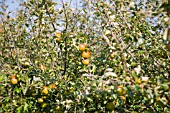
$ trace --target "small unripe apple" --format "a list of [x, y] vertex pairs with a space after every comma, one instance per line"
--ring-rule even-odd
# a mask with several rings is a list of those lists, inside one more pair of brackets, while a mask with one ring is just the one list
[[60, 106], [58, 105], [56, 105], [56, 110], [58, 110], [56, 111], [61, 110]]
[[48, 87], [46, 86], [44, 86], [42, 90], [42, 94], [43, 93], [47, 95], [48, 93]]
[[15, 75], [10, 75], [12, 76], [9, 78], [13, 79], [11, 78], [16, 78]]
[[61, 38], [57, 37], [56, 40], [58, 43], [61, 42]]
[[15, 78], [11, 78], [11, 83], [13, 84], [17, 84], [18, 82], [19, 81]]
[[42, 103], [41, 106], [42, 108], [46, 108], [47, 107], [47, 103]]
[[118, 86], [117, 87], [117, 94], [122, 95], [123, 95], [127, 92], [123, 89], [123, 87], [124, 86], [120, 85]]
[[44, 99], [43, 101], [43, 98], [38, 98], [38, 101], [39, 103], [43, 103]]
[[57, 38], [60, 38], [61, 36], [61, 32], [56, 32], [56, 34], [55, 34]]
[[61, 32], [56, 32], [55, 36], [56, 34], [56, 40], [58, 43], [61, 42]]
[[28, 68], [30, 65], [30, 63], [28, 62], [24, 62], [23, 65], [24, 68]]
[[126, 102], [126, 97], [124, 96], [120, 96], [120, 97], [124, 102], [125, 104]]
[[49, 86], [51, 88], [49, 89], [53, 89], [52, 90], [56, 88], [56, 84], [54, 83]]
[[84, 65], [88, 65], [90, 61], [88, 60], [90, 59], [83, 59], [82, 62]]
[[142, 82], [141, 79], [136, 79], [136, 82], [140, 84]]
[[90, 56], [90, 52], [86, 51], [88, 52], [84, 51], [82, 54], [82, 57], [85, 58], [89, 58]]
[[78, 47], [80, 51], [84, 51], [86, 48], [86, 44], [79, 44]]
[[162, 100], [166, 106], [168, 103], [168, 101], [166, 97], [164, 97], [166, 96], [162, 97]]
[[110, 110], [114, 110], [115, 108], [115, 103], [113, 102], [109, 102], [106, 104], [106, 108]]
[[11, 75], [11, 83], [13, 84], [17, 84], [18, 82], [18, 81], [15, 76], [16, 75]]
[[47, 96], [43, 96], [43, 99], [47, 99]]
[[161, 107], [165, 107], [168, 103], [168, 99], [167, 101], [166, 97], [160, 97], [159, 95], [156, 99], [156, 104]]
[[47, 70], [45, 69], [47, 68], [43, 65], [40, 65], [40, 69], [43, 71]]
[[112, 52], [111, 54], [111, 58], [114, 58], [117, 53], [116, 52]]

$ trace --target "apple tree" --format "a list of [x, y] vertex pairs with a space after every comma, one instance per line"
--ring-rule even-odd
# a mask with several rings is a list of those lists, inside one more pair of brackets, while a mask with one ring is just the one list
[[[22, 2], [17, 11], [15, 16], [11, 16], [11, 12], [7, 13], [5, 5], [1, 5], [0, 16], [1, 16], [0, 37], [0, 89], [0, 112], [7, 113], [25, 113], [29, 112], [36, 113], [43, 112], [43, 113], [90, 112], [101, 112], [105, 113], [114, 112], [136, 113], [141, 112], [147, 113], [158, 112], [170, 113], [170, 76], [170, 53], [167, 45], [169, 42], [167, 38], [164, 41], [162, 37], [164, 30], [169, 26], [169, 14], [167, 8], [168, 2], [153, 1], [111, 0], [93, 0], [71, 1], [67, 2], [62, 0], [57, 2], [53, 0], [27, 0]], [[168, 31], [163, 36], [168, 38]]]

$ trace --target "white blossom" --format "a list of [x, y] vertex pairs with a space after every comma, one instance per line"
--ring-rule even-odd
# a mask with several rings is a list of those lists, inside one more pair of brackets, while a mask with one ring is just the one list
[[104, 74], [107, 78], [108, 76], [117, 77], [117, 75], [113, 72], [107, 72]]
[[142, 81], [146, 81], [145, 82], [149, 80], [149, 77], [142, 77]]
[[134, 71], [138, 74], [139, 74], [141, 70], [141, 66], [139, 64], [138, 67], [134, 68]]
[[110, 21], [113, 21], [111, 22], [115, 21], [116, 16], [115, 15], [112, 15], [109, 17]]

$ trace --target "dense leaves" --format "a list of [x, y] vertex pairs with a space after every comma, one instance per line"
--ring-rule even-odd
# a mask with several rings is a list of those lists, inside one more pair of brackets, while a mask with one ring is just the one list
[[159, 1], [151, 2], [152, 1], [134, 2], [121, 0], [109, 0], [104, 2], [100, 0], [91, 1], [85, 0], [79, 4], [82, 7], [72, 6], [67, 2], [54, 2], [50, 0], [26, 0], [20, 7], [15, 17], [12, 17], [3, 10], [1, 15], [0, 44], [0, 83], [1, 87], [0, 98], [0, 112], [8, 113], [10, 112], [25, 113], [30, 112], [34, 113], [43, 112], [49, 113], [75, 112], [114, 112], [129, 113], [144, 112], [148, 113], [157, 112], [170, 112], [170, 80], [169, 76], [170, 72], [170, 54], [162, 37], [162, 33], [168, 25], [168, 15], [160, 9]]

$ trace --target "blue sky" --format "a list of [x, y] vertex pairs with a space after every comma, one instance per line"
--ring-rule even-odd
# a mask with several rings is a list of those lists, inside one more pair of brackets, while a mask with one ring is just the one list
[[[7, 12], [10, 12], [8, 11], [13, 12], [14, 12], [18, 9], [19, 5], [21, 2], [22, 1], [27, 1], [25, 0], [6, 0], [6, 5], [8, 5]], [[75, 5], [75, 3], [76, 1], [79, 2], [83, 0], [72, 0], [72, 5], [74, 8]], [[69, 2], [71, 0], [62, 0], [65, 2]], [[56, 2], [58, 1], [62, 1], [60, 0], [52, 0]], [[1, 1], [2, 0], [0, 0], [0, 1]]]
[[19, 1], [17, 0], [7, 0], [5, 4], [8, 6], [7, 11], [8, 12], [15, 12], [19, 6]]
[[7, 6], [8, 4], [8, 10], [11, 11], [15, 11], [19, 5], [19, 2], [15, 0], [7, 0], [6, 3]]

